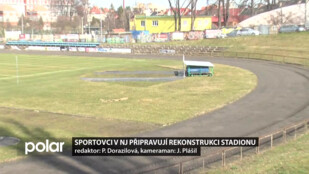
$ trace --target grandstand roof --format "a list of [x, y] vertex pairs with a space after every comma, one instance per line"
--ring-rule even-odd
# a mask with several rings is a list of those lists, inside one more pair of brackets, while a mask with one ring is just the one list
[[99, 43], [95, 43], [79, 42], [45, 42], [37, 41], [39, 42], [33, 41], [10, 41], [6, 43], [6, 45], [17, 46], [41, 46], [62, 47], [95, 47], [99, 46]]

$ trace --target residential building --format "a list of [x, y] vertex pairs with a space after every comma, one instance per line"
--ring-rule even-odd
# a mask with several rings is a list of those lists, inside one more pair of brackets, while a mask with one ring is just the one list
[[17, 25], [20, 17], [22, 14], [22, 13], [18, 11], [14, 8], [9, 5], [4, 4], [0, 4], [0, 23], [2, 23], [12, 25]]
[[[149, 31], [149, 33], [165, 33], [174, 32], [175, 30], [175, 25], [174, 16], [135, 16], [130, 22], [130, 30], [145, 31]], [[211, 29], [211, 16], [197, 16], [194, 23], [194, 31], [203, 31], [207, 29]], [[191, 31], [191, 16], [182, 16], [181, 19], [181, 23], [182, 23], [181, 27], [181, 31]]]
[[[238, 23], [245, 19], [247, 19], [249, 16], [242, 15], [242, 17], [240, 14], [242, 10], [232, 3], [230, 5], [229, 12], [229, 16], [227, 24], [227, 26], [232, 27], [234, 27], [238, 25]], [[218, 8], [216, 4], [215, 4], [204, 7], [197, 11], [197, 15], [207, 15], [212, 16], [212, 23], [214, 28], [218, 27], [219, 20], [218, 17]], [[221, 9], [221, 23], [222, 25], [224, 21], [223, 16], [223, 9]]]
[[50, 28], [51, 18], [50, 12], [48, 8], [49, 2], [49, 0], [0, 0], [0, 22], [3, 22], [4, 24], [8, 24], [12, 26], [17, 26], [19, 21], [20, 20], [22, 16], [27, 17], [28, 17], [32, 20], [38, 21], [36, 20], [38, 20], [42, 17], [44, 24], [44, 29], [48, 29]]
[[50, 29], [51, 23], [56, 22], [58, 16], [63, 15], [70, 16], [70, 17], [74, 16], [74, 11], [72, 8], [73, 4], [73, 0], [0, 0], [0, 22], [13, 26], [17, 26], [19, 21], [22, 16], [29, 18], [32, 20], [37, 21], [42, 18], [44, 25], [44, 30]]
[[110, 9], [104, 8], [106, 9], [100, 9], [99, 7], [95, 6], [91, 8], [89, 13], [88, 16], [91, 21], [93, 17], [94, 18], [95, 18], [99, 20], [103, 20], [104, 21], [106, 17], [109, 10]]

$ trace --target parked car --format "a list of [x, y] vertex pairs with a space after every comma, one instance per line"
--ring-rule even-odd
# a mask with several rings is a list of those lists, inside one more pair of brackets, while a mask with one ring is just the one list
[[258, 35], [261, 33], [259, 31], [249, 28], [243, 28], [241, 29], [237, 32], [237, 36], [241, 36], [252, 35]]
[[221, 33], [220, 32], [217, 36], [217, 38], [226, 38], [227, 36], [227, 34]]
[[307, 31], [309, 31], [309, 23], [308, 21], [305, 25], [306, 32]]
[[235, 28], [223, 28], [221, 29], [222, 33], [223, 34], [227, 34], [235, 30], [233, 29]]
[[282, 33], [295, 32], [299, 31], [299, 27], [296, 25], [284, 25], [279, 28], [279, 33]]
[[301, 32], [306, 31], [306, 29], [304, 25], [299, 25], [298, 28], [298, 30], [296, 31]]
[[233, 31], [225, 35], [228, 37], [236, 37], [238, 32], [238, 30], [233, 30]]

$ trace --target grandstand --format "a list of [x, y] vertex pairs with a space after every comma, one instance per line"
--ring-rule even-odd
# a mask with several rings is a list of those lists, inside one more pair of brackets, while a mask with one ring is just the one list
[[34, 46], [51, 47], [97, 47], [101, 44], [97, 43], [93, 43], [79, 42], [51, 42], [33, 41], [10, 41], [5, 44], [8, 46]]

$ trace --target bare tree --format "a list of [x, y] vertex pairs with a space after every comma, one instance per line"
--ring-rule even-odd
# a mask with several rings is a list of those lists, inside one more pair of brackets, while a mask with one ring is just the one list
[[[172, 4], [171, 0], [167, 0], [169, 1], [170, 9], [171, 10], [173, 11], [174, 17], [175, 27], [175, 31], [181, 31], [181, 21], [182, 15], [184, 15], [183, 13], [187, 12], [185, 10], [182, 14], [181, 9], [187, 9], [191, 4], [192, 0], [185, 0], [182, 3], [182, 5], [180, 5], [180, 0], [175, 0], [174, 2], [175, 8]], [[188, 1], [188, 3], [185, 7], [184, 5], [185, 5], [187, 1]], [[177, 25], [177, 21], [178, 19], [178, 23]], [[177, 26], [178, 24], [178, 28]]]
[[126, 7], [124, 10], [122, 6], [118, 6], [120, 7], [117, 10], [118, 18], [116, 20], [116, 24], [117, 28], [123, 28], [127, 31], [131, 30], [130, 29], [130, 16], [134, 16], [131, 13], [131, 9], [130, 7]]
[[225, 0], [221, 0], [223, 1], [223, 8], [222, 6], [223, 10], [223, 22], [224, 24], [222, 25], [227, 26], [228, 25], [229, 15], [230, 15], [229, 12], [230, 4], [230, 0], [226, 0], [226, 2], [225, 4]]
[[[181, 16], [185, 14], [184, 13], [186, 13], [188, 8], [194, 0], [189, 0], [188, 4], [184, 7], [185, 3], [186, 3], [186, 0], [185, 0], [182, 5], [183, 6], [178, 6], [178, 11], [179, 15], [178, 18], [179, 22], [178, 20], [179, 27], [179, 31], [181, 31]], [[183, 9], [184, 8], [184, 9], [183, 13], [181, 13], [181, 9]], [[191, 22], [192, 24], [192, 21]]]
[[77, 13], [79, 16], [83, 17], [87, 15], [87, 9], [89, 2], [89, 0], [51, 0], [50, 3], [50, 7], [53, 13], [57, 15], [55, 16], [65, 16], [70, 17], [70, 21], [75, 14]]
[[74, 8], [76, 13], [77, 13], [78, 16], [83, 17], [87, 16], [88, 14], [88, 9], [87, 9], [89, 4], [89, 0], [75, 0]]
[[218, 0], [218, 28], [221, 28], [221, 0]]
[[291, 23], [293, 23], [293, 14], [291, 12], [283, 14], [282, 11], [277, 11], [276, 13], [270, 16], [270, 18], [272, 25], [281, 25]]
[[267, 4], [267, 10], [271, 10], [270, 7], [270, 0], [266, 0]]
[[74, 0], [51, 0], [50, 2], [50, 6], [52, 10], [52, 12], [58, 15], [65, 16], [70, 16], [70, 12], [71, 8], [70, 10], [71, 5], [69, 4], [74, 4]]
[[197, 1], [199, 0], [191, 0], [191, 31], [194, 30], [194, 25], [196, 17], [196, 13]]
[[224, 20], [226, 15], [225, 6], [225, 0], [221, 0], [222, 4], [222, 14], [223, 22], [223, 26], [225, 26], [225, 21]]
[[177, 2], [176, 5], [176, 7], [178, 15], [178, 31], [181, 31], [181, 11], [180, 4], [180, 0], [175, 1]]
[[255, 13], [254, 6], [255, 5], [254, 0], [251, 0], [251, 16], [254, 16]]
[[171, 2], [171, 0], [168, 0], [170, 6], [170, 10], [172, 10], [174, 15], [174, 21], [175, 27], [175, 31], [177, 31], [177, 24], [176, 26], [177, 22], [177, 15], [176, 10], [173, 6]]
[[105, 19], [105, 24], [106, 22], [107, 26], [106, 28], [108, 32], [109, 32], [116, 28], [116, 19], [119, 17], [117, 13], [114, 9], [114, 7], [112, 3], [111, 6], [109, 10], [109, 13], [107, 15]]

